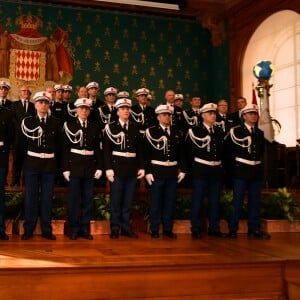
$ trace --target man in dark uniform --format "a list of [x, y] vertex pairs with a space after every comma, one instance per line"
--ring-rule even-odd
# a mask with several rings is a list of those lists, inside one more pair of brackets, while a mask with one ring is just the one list
[[183, 146], [183, 138], [181, 132], [175, 127], [171, 126], [171, 120], [174, 109], [171, 105], [159, 105], [155, 110], [159, 124], [147, 129], [145, 133], [145, 158], [146, 180], [150, 186], [151, 200], [150, 214], [151, 232], [152, 238], [159, 238], [159, 227], [161, 222], [163, 225], [163, 235], [167, 237], [175, 239], [177, 237], [173, 230], [173, 218], [176, 195], [177, 183], [181, 182], [184, 178], [186, 173], [186, 167]]
[[11, 108], [12, 101], [8, 99], [7, 98], [9, 91], [11, 87], [9, 82], [7, 81], [2, 81], [4, 80], [0, 81], [0, 105], [1, 105], [7, 108]]
[[265, 239], [269, 239], [270, 235], [260, 230], [260, 222], [259, 205], [263, 179], [263, 159], [265, 143], [263, 132], [256, 126], [258, 119], [258, 107], [254, 104], [247, 105], [242, 109], [242, 113], [244, 120], [243, 125], [231, 129], [226, 139], [227, 147], [226, 152], [232, 154], [233, 180], [233, 210], [230, 216], [229, 223], [229, 230], [228, 237], [233, 239], [237, 238], [238, 223], [246, 190], [248, 191], [248, 238]]
[[99, 90], [99, 84], [96, 82], [89, 82], [86, 86], [88, 94], [88, 98], [92, 100], [91, 112], [89, 116], [89, 120], [92, 122], [97, 123], [98, 119], [98, 112], [99, 114], [98, 108], [104, 105], [104, 102], [98, 98], [97, 97]]
[[40, 217], [42, 237], [52, 240], [57, 238], [52, 234], [51, 217], [52, 201], [55, 173], [57, 168], [55, 154], [58, 148], [61, 144], [61, 128], [60, 121], [52, 116], [48, 116], [49, 104], [51, 98], [51, 94], [46, 92], [37, 92], [33, 98], [37, 114], [23, 119], [21, 126], [24, 134], [27, 138], [27, 145], [28, 143], [27, 154], [24, 164], [24, 171], [26, 187], [24, 209], [25, 216], [24, 229], [24, 233], [21, 238], [28, 241], [33, 235], [33, 233], [39, 213], [38, 209], [40, 209]]
[[13, 153], [12, 182], [11, 186], [15, 187], [20, 185], [21, 172], [26, 155], [27, 149], [27, 140], [22, 132], [21, 128], [21, 124], [22, 120], [26, 117], [35, 115], [35, 109], [34, 105], [30, 100], [30, 91], [28, 86], [22, 86], [20, 89], [20, 100], [13, 102], [11, 107], [12, 109], [14, 125], [15, 133], [13, 148]]
[[5, 231], [5, 207], [4, 203], [5, 193], [5, 187], [7, 170], [7, 163], [9, 159], [9, 149], [12, 142], [13, 136], [13, 130], [12, 113], [9, 109], [4, 106], [0, 106], [0, 240], [8, 240], [9, 238]]
[[187, 135], [187, 145], [190, 159], [192, 162], [192, 194], [191, 217], [191, 225], [192, 237], [198, 239], [202, 238], [201, 231], [201, 211], [205, 195], [208, 194], [208, 218], [209, 224], [208, 231], [208, 235], [216, 237], [225, 237], [220, 231], [219, 220], [219, 211], [220, 193], [222, 185], [223, 174], [222, 159], [225, 133], [220, 127], [214, 126], [216, 118], [217, 105], [213, 103], [207, 103], [201, 109], [201, 114], [203, 121], [200, 125], [189, 129]]
[[[7, 99], [7, 97], [10, 89], [11, 88], [10, 83], [10, 82], [1, 80], [3, 81], [0, 81], [0, 105], [9, 109], [11, 109], [12, 100]], [[6, 164], [5, 171], [6, 169], [6, 174], [5, 178], [7, 178], [8, 170], [8, 161], [10, 160], [6, 160]], [[7, 185], [7, 179], [5, 179], [5, 185]], [[9, 151], [9, 149], [5, 149], [8, 151]], [[6, 145], [9, 147], [11, 146]]]
[[[55, 86], [54, 84], [55, 95], [55, 99], [54, 101], [50, 103], [51, 116], [55, 117], [56, 118], [60, 121], [61, 128], [63, 128], [63, 126], [64, 122], [68, 120], [70, 116], [69, 115], [67, 109], [67, 103], [63, 102], [63, 98], [64, 86], [60, 84], [56, 84]], [[55, 155], [57, 162], [57, 173], [55, 179], [55, 184], [59, 186], [65, 186], [66, 184], [62, 174], [61, 164], [62, 154], [61, 152], [62, 150], [60, 146], [55, 154]]]
[[139, 126], [140, 132], [142, 134], [144, 134], [146, 129], [147, 128], [151, 127], [157, 123], [156, 115], [154, 110], [151, 106], [147, 106], [147, 97], [149, 94], [149, 90], [145, 88], [141, 88], [136, 91], [136, 95], [138, 102], [139, 103], [131, 107], [131, 118], [129, 118]]
[[77, 111], [78, 119], [66, 122], [64, 126], [65, 135], [64, 140], [62, 169], [64, 170], [63, 175], [68, 183], [68, 217], [70, 229], [70, 239], [76, 240], [78, 236], [91, 240], [93, 237], [90, 233], [90, 222], [93, 203], [93, 198], [94, 178], [99, 179], [102, 174], [103, 161], [102, 154], [100, 147], [101, 133], [99, 126], [87, 120], [90, 113], [90, 108], [92, 104], [92, 100], [85, 98], [78, 98], [74, 104]]
[[[198, 125], [202, 120], [200, 112], [201, 100], [201, 98], [196, 96], [194, 96], [190, 101], [191, 108], [187, 110], [183, 111], [182, 115], [184, 132], [185, 133], [187, 132], [189, 128], [198, 126]], [[182, 98], [184, 97], [180, 94], [179, 95], [183, 97]]]
[[175, 97], [175, 92], [172, 90], [167, 90], [165, 94], [166, 105], [168, 105], [172, 106], [174, 110], [173, 111], [172, 116], [171, 125], [177, 127], [178, 130], [182, 130], [182, 132], [184, 127], [183, 124], [183, 119], [182, 112], [183, 112], [182, 108], [178, 107], [179, 106], [174, 105]]
[[137, 180], [143, 178], [145, 173], [143, 157], [142, 136], [137, 125], [129, 120], [130, 114], [131, 100], [126, 98], [121, 98], [116, 101], [115, 106], [119, 119], [115, 122], [106, 125], [104, 132], [104, 141], [103, 145], [104, 151], [104, 162], [107, 178], [110, 182], [111, 192], [111, 239], [117, 239], [121, 228], [121, 234], [130, 238], [138, 238], [137, 234], [132, 231], [130, 224], [130, 219], [133, 196]]
[[105, 104], [102, 106], [98, 108], [99, 115], [99, 121], [98, 123], [100, 127], [100, 129], [104, 129], [105, 125], [117, 120], [118, 118], [117, 116], [115, 106], [114, 108], [117, 93], [117, 89], [113, 87], [108, 87], [110, 88], [105, 89], [104, 94], [105, 100]]

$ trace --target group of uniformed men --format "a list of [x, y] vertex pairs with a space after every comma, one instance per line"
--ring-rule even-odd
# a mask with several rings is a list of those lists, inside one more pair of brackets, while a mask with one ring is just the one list
[[[192, 185], [191, 232], [193, 238], [200, 239], [202, 235], [200, 215], [204, 196], [208, 194], [208, 235], [216, 237], [236, 238], [240, 212], [246, 189], [249, 193], [249, 212], [248, 235], [252, 238], [266, 239], [270, 237], [267, 233], [261, 231], [259, 221], [259, 202], [262, 178], [264, 139], [262, 131], [256, 126], [258, 119], [258, 110], [256, 105], [246, 105], [246, 100], [241, 97], [241, 116], [227, 115], [228, 105], [225, 100], [220, 100], [218, 104], [208, 103], [201, 106], [201, 97], [193, 97], [190, 102], [191, 108], [187, 110], [182, 110], [183, 94], [175, 94], [173, 90], [166, 91], [164, 103], [152, 109], [149, 90], [143, 87], [136, 91], [137, 104], [133, 105], [128, 93], [124, 91], [118, 93], [116, 88], [110, 87], [104, 90], [105, 103], [98, 99], [99, 84], [92, 81], [78, 90], [78, 98], [70, 103], [72, 86], [56, 84], [45, 91], [35, 93], [32, 104], [30, 100], [30, 89], [26, 86], [20, 87], [20, 100], [11, 103], [7, 98], [10, 87], [9, 82], [1, 81], [0, 86], [0, 228], [0, 240], [10, 239], [5, 232], [4, 216], [4, 193], [9, 147], [13, 143], [14, 154], [13, 169], [13, 185], [19, 185], [23, 174], [26, 187], [24, 210], [25, 219], [22, 240], [32, 239], [38, 216], [40, 214], [42, 237], [52, 240], [57, 239], [52, 232], [51, 219], [52, 196], [54, 185], [62, 180], [68, 183], [68, 208], [69, 236], [73, 241], [78, 238], [93, 239], [89, 229], [93, 203], [94, 180], [99, 180], [103, 172], [110, 183], [111, 209], [111, 239], [118, 239], [120, 234], [132, 238], [138, 237], [130, 225], [131, 209], [134, 191], [138, 180], [144, 177], [149, 186], [151, 196], [150, 211], [150, 229], [152, 238], [159, 238], [161, 224], [164, 237], [175, 239], [176, 235], [173, 231], [173, 214], [178, 183], [184, 180], [187, 174]], [[229, 231], [226, 235], [219, 230], [219, 209], [220, 195], [226, 168], [232, 174], [234, 195], [232, 212], [229, 223]]]

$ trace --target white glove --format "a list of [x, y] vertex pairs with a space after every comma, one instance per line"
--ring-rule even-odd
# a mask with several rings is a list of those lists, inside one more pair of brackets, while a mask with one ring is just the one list
[[114, 181], [114, 173], [113, 169], [110, 169], [106, 170], [106, 176], [109, 181], [112, 182]]
[[99, 179], [101, 177], [102, 173], [102, 171], [100, 170], [96, 170], [94, 176], [95, 179]]
[[179, 183], [185, 178], [186, 174], [186, 173], [181, 172], [179, 173], [177, 178], [178, 178], [177, 182]]
[[138, 179], [140, 179], [145, 176], [145, 170], [144, 169], [140, 169], [139, 171], [138, 169], [137, 178]]
[[65, 171], [64, 170], [63, 175], [65, 179], [65, 180], [69, 182], [70, 180], [70, 171]]
[[146, 174], [145, 177], [146, 180], [149, 185], [152, 185], [152, 183], [154, 180], [154, 178], [152, 174]]

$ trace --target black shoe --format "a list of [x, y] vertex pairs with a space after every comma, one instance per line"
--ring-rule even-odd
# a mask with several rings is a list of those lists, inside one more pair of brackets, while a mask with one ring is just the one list
[[77, 240], [78, 235], [77, 232], [71, 232], [71, 234], [69, 236], [70, 240]]
[[226, 234], [225, 234], [220, 231], [212, 231], [210, 232], [209, 230], [208, 235], [213, 237], [222, 238], [226, 237]]
[[83, 239], [93, 240], [93, 236], [88, 232], [86, 231], [84, 231], [80, 233], [80, 237], [85, 238]]
[[130, 230], [128, 231], [121, 231], [121, 235], [124, 236], [131, 238], [138, 238], [138, 235], [132, 231]]
[[151, 233], [151, 237], [154, 238], [159, 238], [159, 236], [160, 236], [158, 231], [152, 231]]
[[42, 237], [49, 240], [56, 240], [56, 236], [54, 234], [50, 233], [42, 233]]
[[117, 230], [112, 230], [111, 235], [110, 233], [110, 238], [113, 239], [118, 239], [119, 237], [119, 231]]
[[4, 232], [0, 232], [0, 240], [9, 240], [9, 236]]
[[248, 238], [257, 239], [270, 239], [271, 237], [268, 233], [258, 230], [254, 231], [252, 231], [248, 232]]
[[227, 238], [232, 239], [237, 239], [237, 235], [236, 231], [230, 230], [226, 235]]
[[163, 235], [169, 238], [173, 239], [177, 239], [177, 235], [171, 231], [163, 231]]
[[33, 234], [31, 233], [25, 233], [21, 236], [21, 240], [28, 240], [32, 238], [33, 236]]
[[201, 239], [202, 238], [202, 234], [199, 232], [192, 232], [192, 234], [191, 234], [193, 239]]

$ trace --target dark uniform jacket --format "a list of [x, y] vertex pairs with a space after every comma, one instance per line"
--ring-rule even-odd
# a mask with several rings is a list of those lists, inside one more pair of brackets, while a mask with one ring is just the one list
[[21, 137], [24, 137], [21, 130], [21, 123], [24, 118], [30, 116], [34, 116], [36, 112], [35, 109], [34, 105], [32, 102], [28, 101], [27, 104], [27, 111], [25, 111], [25, 109], [23, 105], [22, 100], [19, 100], [12, 103], [11, 108], [13, 115], [13, 119], [15, 127], [15, 132], [17, 137], [21, 135]]
[[[182, 172], [186, 173], [186, 161], [184, 152], [183, 137], [181, 132], [175, 127], [171, 127], [170, 136], [166, 135], [163, 128], [159, 125], [151, 127], [147, 130], [144, 138], [145, 142], [145, 170], [146, 174], [153, 174], [154, 179], [158, 179], [177, 178], [179, 168]], [[173, 166], [164, 166], [151, 163], [151, 160], [166, 162], [170, 161], [171, 162], [177, 161], [177, 165]], [[163, 136], [167, 137], [167, 147], [163, 149], [163, 142], [154, 141]]]
[[222, 128], [225, 133], [229, 132], [230, 128], [233, 126], [234, 122], [230, 115], [228, 113], [225, 117], [217, 113], [216, 116], [216, 125]]
[[[186, 138], [188, 150], [189, 157], [192, 168], [192, 174], [193, 178], [202, 179], [214, 179], [218, 180], [222, 179], [224, 171], [222, 163], [223, 159], [224, 147], [224, 142], [225, 134], [223, 130], [217, 126], [213, 126], [213, 133], [210, 134], [208, 130], [202, 122], [198, 127], [192, 128], [189, 131]], [[196, 138], [204, 138], [206, 137], [210, 137], [210, 141], [204, 148], [198, 147], [207, 144], [202, 142], [197, 140]], [[221, 164], [212, 166], [205, 162], [221, 162]], [[206, 161], [202, 163], [195, 161], [195, 157]], [[195, 142], [200, 146], [198, 146], [192, 141], [193, 135]]]
[[11, 110], [8, 109], [4, 107], [0, 106], [0, 143], [1, 141], [0, 150], [0, 167], [2, 168], [6, 168], [9, 154], [9, 149], [12, 142], [13, 136], [13, 123], [12, 114]]
[[67, 110], [67, 106], [66, 102], [61, 102], [55, 101], [50, 105], [51, 115], [54, 117], [60, 120], [62, 126], [65, 121], [69, 118]]
[[182, 114], [182, 122], [184, 130], [184, 133], [187, 133], [188, 129], [192, 127], [198, 126], [202, 121], [202, 118], [200, 113], [197, 114], [193, 109], [188, 109], [190, 110], [185, 110]]
[[[36, 130], [32, 133], [28, 133], [32, 136], [36, 138], [34, 139], [27, 137], [27, 141], [28, 146], [27, 150], [38, 153], [54, 153], [58, 150], [61, 145], [62, 130], [61, 128], [60, 121], [52, 116], [47, 116], [46, 121], [45, 128], [42, 135], [39, 139], [37, 138], [38, 134], [38, 130]], [[28, 170], [38, 172], [55, 172], [57, 167], [55, 158], [43, 158], [35, 157], [27, 155], [24, 165], [24, 170]], [[34, 116], [31, 116], [24, 119], [24, 123], [28, 130], [32, 130], [37, 128], [41, 125], [38, 115]]]
[[113, 106], [111, 110], [110, 107], [106, 104], [96, 109], [98, 113], [97, 118], [98, 119], [97, 124], [99, 125], [100, 129], [104, 129], [105, 125], [109, 123], [111, 123], [118, 120], [118, 117], [116, 113], [116, 110]]
[[[77, 177], [88, 178], [93, 177], [96, 170], [102, 170], [103, 168], [102, 146], [101, 141], [101, 132], [99, 126], [89, 121], [87, 123], [86, 128], [82, 128], [81, 124], [78, 118], [75, 120], [66, 122], [67, 129], [74, 134], [80, 130], [83, 132], [82, 142], [79, 141], [78, 137], [71, 140], [74, 142], [71, 142], [65, 132], [63, 139], [63, 146], [62, 171], [70, 171], [70, 177]], [[94, 155], [84, 155], [76, 153], [70, 152], [71, 149], [94, 151]]]
[[[131, 108], [131, 117], [130, 119], [138, 125], [141, 132], [143, 134], [147, 127], [148, 128], [153, 126], [158, 123], [156, 115], [154, 108], [148, 106], [147, 105], [143, 111], [141, 105], [137, 104], [131, 107]], [[143, 114], [144, 118], [143, 123], [141, 114]], [[139, 114], [141, 116], [136, 116], [135, 114]]]
[[94, 99], [91, 107], [91, 109], [90, 107], [91, 112], [88, 119], [92, 122], [97, 124], [98, 120], [99, 121], [98, 117], [99, 112], [98, 108], [104, 105], [105, 103], [101, 100], [98, 98], [97, 97], [95, 101]]
[[236, 111], [234, 112], [229, 115], [229, 118], [232, 122], [232, 127], [239, 126], [237, 125], [242, 125], [243, 121], [243, 117], [242, 116], [240, 117], [239, 111]]
[[[226, 153], [230, 154], [231, 166], [233, 170], [233, 177], [239, 179], [248, 179], [261, 180], [263, 177], [263, 159], [265, 143], [264, 134], [259, 128], [255, 127], [255, 132], [252, 136], [245, 124], [231, 129], [230, 133], [227, 135], [226, 142]], [[237, 157], [251, 161], [262, 161], [262, 164], [250, 165], [245, 163], [239, 162], [234, 159]], [[251, 142], [249, 147], [247, 139], [243, 142], [240, 141], [234, 142], [234, 139], [243, 139], [249, 137]]]
[[[122, 177], [137, 177], [137, 169], [144, 169], [144, 160], [142, 140], [142, 136], [139, 131], [139, 127], [134, 123], [129, 121], [128, 131], [126, 131], [122, 128], [118, 119], [118, 121], [108, 124], [104, 131], [104, 141], [103, 145], [104, 155], [104, 160], [105, 170], [113, 169], [115, 176]], [[125, 135], [125, 143], [121, 144], [117, 144], [112, 141], [109, 136], [108, 129], [112, 135], [119, 135], [122, 131]], [[112, 155], [113, 151], [128, 153], [136, 153], [136, 157], [127, 157]], [[111, 138], [118, 143], [120, 142], [120, 137], [116, 138]]]

